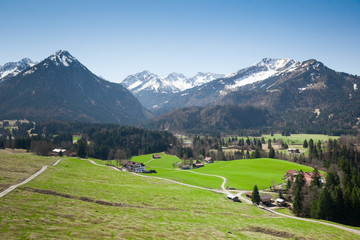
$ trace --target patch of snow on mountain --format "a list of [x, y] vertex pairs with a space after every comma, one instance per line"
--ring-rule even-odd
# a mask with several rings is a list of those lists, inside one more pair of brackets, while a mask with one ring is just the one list
[[49, 57], [50, 60], [54, 62], [56, 66], [62, 65], [66, 67], [70, 67], [68, 66], [75, 61], [77, 61], [77, 59], [68, 53], [68, 52], [64, 50], [60, 50], [58, 51]]
[[358, 89], [358, 87], [356, 83], [353, 83], [354, 92], [355, 91], [359, 90]]
[[[226, 78], [235, 78], [234, 81], [235, 83], [232, 85], [228, 85], [226, 88], [231, 91], [235, 90], [240, 87], [246, 85], [255, 83], [269, 78], [275, 76], [277, 76], [285, 72], [290, 72], [294, 70], [298, 67], [300, 63], [294, 60], [284, 58], [282, 59], [277, 59], [265, 58], [260, 62], [254, 65], [247, 68], [241, 70], [236, 73], [231, 74], [226, 76]], [[240, 77], [236, 79], [236, 76]]]
[[18, 62], [11, 62], [7, 63], [1, 67], [0, 68], [0, 81], [5, 80], [3, 79], [13, 77], [15, 76], [24, 70], [29, 67], [32, 67], [35, 63], [30, 60], [31, 59], [25, 58]]

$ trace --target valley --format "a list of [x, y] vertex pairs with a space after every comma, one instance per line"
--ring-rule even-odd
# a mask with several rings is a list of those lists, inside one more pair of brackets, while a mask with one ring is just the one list
[[[140, 177], [127, 172], [119, 172], [105, 166], [102, 161], [95, 161], [104, 167], [94, 165], [87, 161], [71, 158], [64, 158], [55, 166], [51, 166], [43, 174], [4, 197], [0, 198], [1, 206], [0, 224], [1, 228], [0, 234], [2, 238], [51, 238], [61, 235], [65, 237], [94, 239], [103, 238], [141, 238], [208, 239], [209, 235], [215, 238], [240, 238], [245, 239], [292, 238], [301, 237], [307, 239], [317, 238], [326, 239], [332, 239], [338, 236], [350, 239], [358, 238], [353, 233], [329, 226], [291, 219], [273, 214], [260, 209], [246, 203], [235, 203], [226, 199], [223, 194], [184, 186], [158, 179]], [[159, 163], [162, 167], [167, 164]]]
[[360, 44], [360, 1], [190, 1], [143, 0], [129, 1], [29, 1], [1, 1], [2, 36], [0, 46], [0, 240], [25, 239], [217, 239], [360, 239]]

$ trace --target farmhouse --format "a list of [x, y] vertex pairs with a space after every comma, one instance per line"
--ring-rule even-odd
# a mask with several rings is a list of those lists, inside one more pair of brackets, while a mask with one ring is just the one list
[[213, 163], [214, 162], [211, 157], [207, 157], [203, 160], [208, 164]]
[[51, 153], [51, 155], [55, 156], [59, 156], [63, 154], [65, 151], [66, 153], [66, 149], [53, 149]]
[[240, 202], [239, 198], [237, 198], [239, 197], [232, 194], [228, 194], [227, 197], [229, 199], [235, 202]]
[[289, 148], [288, 151], [288, 153], [300, 153], [299, 149], [295, 148]]
[[245, 196], [249, 198], [252, 198], [252, 193], [246, 193]]
[[145, 172], [145, 165], [142, 163], [135, 162], [133, 161], [125, 160], [122, 162], [122, 166], [128, 170], [128, 171], [135, 172]]
[[160, 155], [156, 154], [154, 156], [153, 154], [153, 159], [160, 159], [162, 157]]
[[195, 163], [193, 163], [193, 167], [195, 168], [204, 167], [204, 164], [198, 160], [197, 159]]
[[271, 196], [267, 194], [264, 194], [260, 196], [260, 202], [266, 205], [272, 204], [271, 203], [271, 198], [272, 198]]
[[279, 198], [278, 197], [275, 201], [276, 204], [281, 207], [282, 206], [286, 206], [286, 203], [284, 199]]

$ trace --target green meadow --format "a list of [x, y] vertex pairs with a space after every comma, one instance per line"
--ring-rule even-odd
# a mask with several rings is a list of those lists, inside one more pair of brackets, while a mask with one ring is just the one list
[[313, 168], [306, 166], [282, 160], [263, 158], [260, 159], [248, 159], [229, 161], [221, 161], [205, 165], [205, 167], [194, 170], [194, 171], [202, 173], [219, 175], [225, 177], [227, 180], [227, 186], [245, 190], [252, 190], [255, 184], [261, 189], [267, 188], [275, 184], [279, 184], [284, 182], [283, 178], [287, 170], [294, 170], [312, 171]]
[[210, 188], [217, 189], [221, 188], [221, 185], [223, 181], [221, 178], [210, 176], [201, 175], [194, 173], [189, 170], [181, 170], [173, 164], [180, 162], [180, 159], [175, 156], [159, 153], [161, 157], [160, 159], [152, 159], [152, 154], [133, 157], [131, 160], [144, 163], [148, 167], [157, 171], [157, 173], [153, 174], [147, 174], [151, 176], [161, 177], [197, 186]]
[[248, 159], [229, 161], [219, 161], [212, 164], [206, 164], [205, 167], [191, 170], [180, 170], [173, 164], [181, 161], [177, 157], [164, 154], [160, 154], [162, 159], [152, 159], [152, 155], [145, 155], [131, 158], [134, 161], [141, 162], [152, 169], [155, 169], [158, 173], [151, 175], [166, 178], [198, 186], [210, 188], [220, 188], [223, 180], [220, 178], [212, 176], [206, 176], [194, 173], [194, 172], [221, 176], [227, 179], [227, 186], [243, 190], [252, 190], [256, 183], [260, 189], [268, 188], [274, 184], [279, 184], [284, 182], [283, 178], [287, 170], [294, 170], [313, 171], [313, 168], [306, 166], [282, 160], [265, 158], [259, 159]]
[[56, 166], [50, 166], [43, 174], [0, 199], [0, 239], [281, 239], [285, 238], [318, 239], [354, 239], [359, 236], [333, 227], [286, 218], [267, 212], [245, 203], [235, 203], [226, 199], [224, 195], [206, 190], [198, 189], [180, 185], [158, 179], [141, 177], [127, 172], [119, 172], [105, 166], [96, 166], [87, 161], [73, 158], [65, 158]]
[[305, 140], [309, 141], [311, 139], [315, 140], [314, 141], [314, 143], [316, 143], [320, 140], [323, 144], [326, 140], [327, 141], [330, 139], [336, 139], [340, 138], [336, 136], [331, 136], [319, 134], [291, 134], [291, 136], [283, 136], [280, 134], [274, 134], [273, 136], [269, 135], [262, 135], [262, 137], [264, 137], [266, 141], [269, 139], [273, 140], [274, 138], [277, 140], [282, 139], [284, 143], [296, 145], [302, 145], [304, 141]]

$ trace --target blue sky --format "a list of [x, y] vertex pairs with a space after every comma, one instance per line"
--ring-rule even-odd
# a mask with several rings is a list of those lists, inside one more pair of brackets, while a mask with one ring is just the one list
[[279, 1], [275, 0], [269, 1], [191, 0], [187, 1], [173, 0], [90, 1], [72, 0], [53, 1], [31, 0], [0, 0], [0, 19], [1, 23], [0, 48], [0, 65], [26, 57], [36, 61], [43, 59], [60, 49], [67, 50], [95, 73], [111, 81], [118, 82], [130, 74], [136, 73], [146, 69], [160, 75], [165, 75], [171, 72], [181, 72], [188, 76], [194, 75], [197, 71], [228, 74], [255, 63], [265, 57], [280, 58], [290, 58], [302, 61], [313, 58], [318, 60], [334, 70], [360, 75], [360, 1], [342, 0], [327, 1], [319, 0]]

